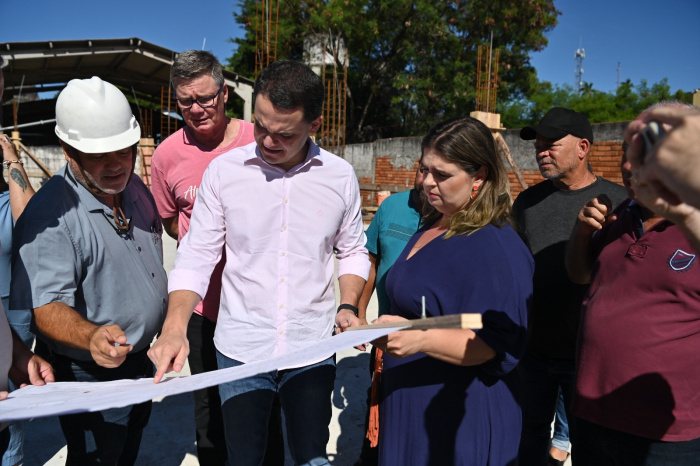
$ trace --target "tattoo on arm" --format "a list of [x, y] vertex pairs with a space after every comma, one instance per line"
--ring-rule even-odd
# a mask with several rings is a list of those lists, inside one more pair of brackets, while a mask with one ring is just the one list
[[10, 171], [10, 175], [13, 180], [19, 185], [23, 192], [26, 191], [27, 185], [25, 180], [23, 176], [20, 171], [19, 169], [14, 168]]

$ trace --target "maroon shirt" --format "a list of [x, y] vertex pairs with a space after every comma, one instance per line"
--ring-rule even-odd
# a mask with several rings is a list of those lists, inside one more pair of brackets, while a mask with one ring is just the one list
[[660, 222], [638, 237], [639, 220], [627, 201], [616, 208], [619, 219], [594, 236], [593, 248], [596, 255], [591, 284], [583, 303], [581, 323], [577, 347], [577, 376], [573, 411], [578, 417], [611, 429], [647, 438], [666, 441], [684, 441], [700, 437], [700, 266], [696, 251], [679, 228], [668, 221]]

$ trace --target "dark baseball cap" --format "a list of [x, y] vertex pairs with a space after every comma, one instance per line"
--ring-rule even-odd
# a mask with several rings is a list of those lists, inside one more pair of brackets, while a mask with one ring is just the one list
[[587, 139], [591, 144], [594, 142], [592, 128], [586, 116], [573, 110], [560, 107], [554, 107], [544, 116], [538, 125], [525, 127], [521, 129], [520, 134], [521, 139], [526, 140], [531, 140], [535, 139], [537, 134], [552, 140], [558, 140], [569, 134], [581, 138]]

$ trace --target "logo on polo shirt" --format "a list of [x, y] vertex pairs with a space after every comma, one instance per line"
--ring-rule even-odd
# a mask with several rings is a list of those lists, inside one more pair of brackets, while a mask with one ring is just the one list
[[669, 265], [673, 271], [682, 271], [688, 269], [693, 263], [697, 255], [688, 253], [680, 249], [679, 249], [669, 258]]

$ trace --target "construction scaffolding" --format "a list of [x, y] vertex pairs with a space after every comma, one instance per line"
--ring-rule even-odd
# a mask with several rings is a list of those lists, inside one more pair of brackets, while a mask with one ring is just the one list
[[501, 133], [505, 128], [500, 124], [500, 114], [496, 113], [497, 92], [498, 84], [498, 71], [499, 49], [493, 50], [493, 33], [489, 44], [478, 46], [477, 69], [477, 81], [475, 101], [475, 111], [470, 113], [472, 117], [478, 119], [490, 129], [495, 141], [498, 150], [511, 167], [518, 183], [526, 190], [528, 186], [520, 169], [513, 158], [507, 145]]
[[256, 39], [255, 64], [255, 77], [270, 64], [276, 61], [277, 53], [277, 34], [278, 28], [279, 6], [278, 0], [260, 0], [256, 5], [255, 35]]
[[[348, 66], [348, 60], [341, 35], [334, 37], [330, 34], [313, 35], [306, 38], [304, 42], [306, 62], [322, 79], [326, 92], [323, 109], [323, 120], [317, 142], [320, 146], [330, 150], [342, 157], [344, 157], [346, 126], [347, 84], [346, 70]], [[261, 0], [256, 3], [256, 15], [254, 24], [256, 41], [255, 60], [255, 74], [256, 78], [261, 71], [277, 59], [277, 51], [279, 8], [279, 0]]]
[[166, 89], [165, 85], [161, 87], [161, 96], [160, 141], [164, 140], [178, 129], [178, 122], [177, 113], [178, 109], [174, 97], [172, 88], [169, 85]]
[[492, 44], [478, 46], [477, 71], [477, 82], [475, 102], [476, 111], [495, 113], [496, 109], [496, 97], [498, 85], [498, 73], [499, 51], [498, 47], [494, 52], [492, 49]]
[[332, 57], [332, 64], [328, 64], [326, 59], [323, 60], [321, 73], [326, 93], [323, 109], [324, 118], [322, 124], [319, 145], [332, 150], [337, 156], [344, 157], [346, 128], [347, 80], [348, 55], [346, 50], [341, 50], [342, 39], [338, 38], [334, 39], [329, 36], [331, 44], [323, 43], [323, 57]]

